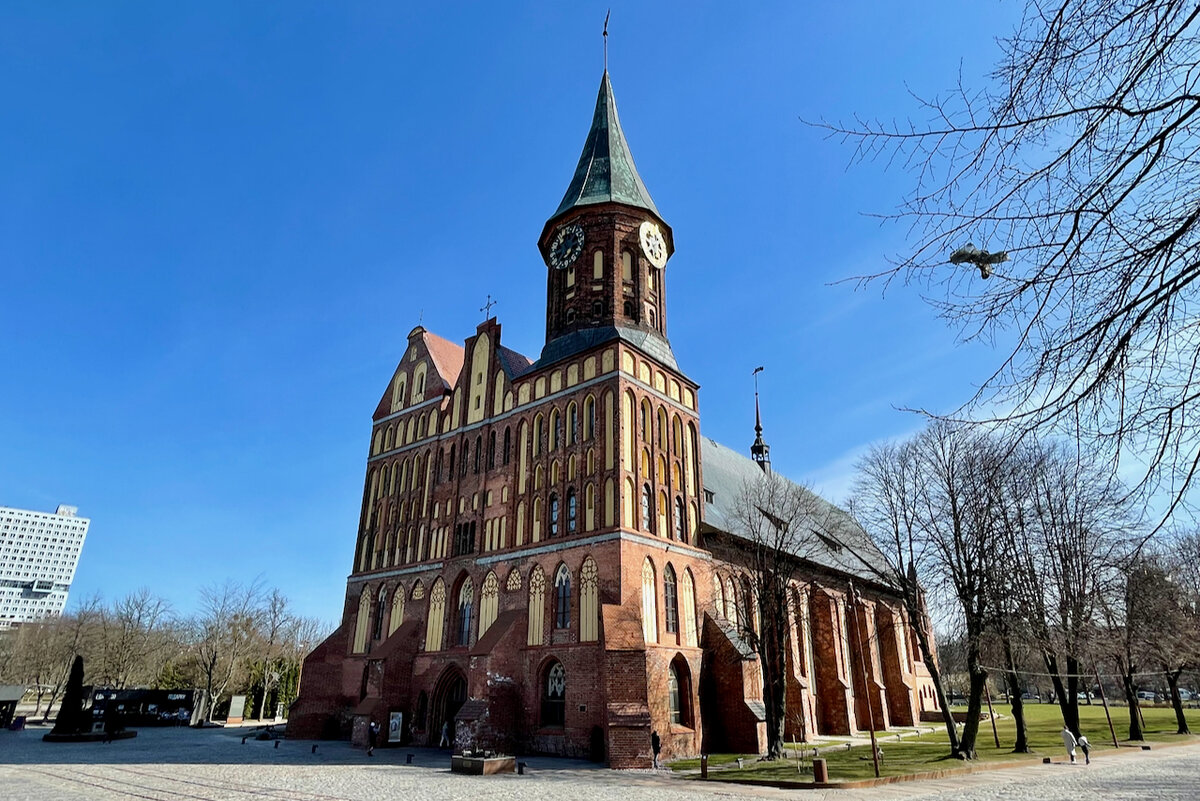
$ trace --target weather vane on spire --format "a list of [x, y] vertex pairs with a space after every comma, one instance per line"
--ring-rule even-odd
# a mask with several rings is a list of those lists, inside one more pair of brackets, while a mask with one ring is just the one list
[[764, 370], [764, 366], [758, 366], [752, 371], [755, 384], [755, 440], [750, 449], [752, 458], [766, 474], [771, 471], [769, 454], [770, 448], [765, 442], [762, 437], [761, 417], [759, 407], [758, 374]]
[[607, 73], [607, 27], [611, 13], [611, 8], [607, 10], [603, 28], [603, 38], [604, 46], [603, 50], [604, 56], [604, 69]]

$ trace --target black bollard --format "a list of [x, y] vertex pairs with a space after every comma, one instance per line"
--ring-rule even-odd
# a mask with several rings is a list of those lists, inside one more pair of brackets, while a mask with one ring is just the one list
[[315, 754], [317, 751], [317, 746], [315, 743], [311, 748], [311, 752], [309, 753]]
[[528, 764], [522, 761], [518, 761], [517, 765], [518, 775], [524, 775], [526, 765]]
[[248, 737], [244, 735], [241, 740], [241, 744], [245, 745], [247, 738]]
[[702, 754], [700, 764], [700, 772], [701, 778], [706, 779], [708, 778], [708, 754]]
[[274, 748], [277, 749], [278, 749], [279, 745], [279, 741], [277, 739], [274, 744]]
[[412, 764], [414, 755], [412, 753], [408, 753], [406, 756], [406, 764]]

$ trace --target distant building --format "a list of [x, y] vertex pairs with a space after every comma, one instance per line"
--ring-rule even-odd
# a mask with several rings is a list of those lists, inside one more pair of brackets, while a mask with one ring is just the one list
[[0, 629], [49, 616], [59, 616], [64, 609], [79, 557], [90, 523], [90, 519], [77, 516], [77, 507], [60, 504], [54, 513], [19, 509], [0, 506]]

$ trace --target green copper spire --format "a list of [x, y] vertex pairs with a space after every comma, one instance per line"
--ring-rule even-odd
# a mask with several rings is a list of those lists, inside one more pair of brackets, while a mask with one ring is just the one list
[[592, 123], [579, 161], [571, 183], [560, 205], [551, 219], [555, 219], [575, 207], [601, 203], [614, 202], [648, 210], [661, 217], [637, 171], [619, 121], [615, 100], [607, 71], [602, 78]]

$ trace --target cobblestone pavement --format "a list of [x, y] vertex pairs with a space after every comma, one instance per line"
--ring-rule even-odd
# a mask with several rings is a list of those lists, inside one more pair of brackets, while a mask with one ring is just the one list
[[[430, 750], [378, 749], [372, 758], [344, 743], [320, 743], [315, 754], [310, 742], [242, 742], [240, 730], [143, 729], [136, 739], [107, 744], [50, 744], [41, 742], [42, 729], [15, 733], [0, 731], [0, 799], [7, 801], [108, 801], [115, 798], [162, 801], [373, 801], [385, 799], [565, 801], [620, 794], [621, 801], [671, 801], [688, 798], [743, 797], [891, 801], [928, 799], [978, 801], [1076, 801], [1098, 797], [1110, 801], [1189, 801], [1200, 798], [1200, 745], [1109, 755], [1088, 766], [1038, 765], [926, 782], [912, 782], [854, 791], [799, 791], [691, 781], [659, 772], [615, 772], [582, 762], [532, 757], [526, 776], [468, 777], [448, 774], [446, 755]], [[407, 753], [414, 753], [414, 765], [404, 764]]]

